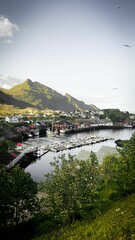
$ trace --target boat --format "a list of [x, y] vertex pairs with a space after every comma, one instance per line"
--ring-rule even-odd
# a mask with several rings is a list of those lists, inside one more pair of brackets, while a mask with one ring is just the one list
[[134, 127], [130, 124], [123, 124], [123, 127], [126, 128], [131, 128]]
[[37, 128], [34, 132], [34, 136], [39, 136], [39, 130]]
[[32, 138], [33, 136], [32, 132], [31, 134], [30, 132], [28, 135], [29, 138]]
[[55, 134], [48, 128], [46, 131], [46, 135], [49, 136], [55, 136]]
[[65, 129], [60, 129], [60, 134], [65, 134]]
[[59, 133], [58, 129], [55, 129], [54, 132], [54, 134], [59, 134]]

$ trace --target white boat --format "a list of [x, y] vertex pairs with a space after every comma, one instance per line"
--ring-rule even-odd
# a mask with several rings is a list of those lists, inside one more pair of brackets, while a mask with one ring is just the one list
[[38, 129], [34, 131], [34, 136], [39, 136], [39, 130]]
[[65, 129], [60, 129], [60, 134], [65, 134]]
[[123, 127], [126, 128], [132, 128], [132, 125], [130, 124], [124, 124]]
[[32, 138], [33, 136], [32, 132], [31, 134], [30, 132], [28, 135], [29, 138]]
[[54, 134], [59, 134], [59, 133], [58, 129], [55, 129], [54, 132]]
[[55, 134], [48, 128], [46, 131], [46, 135], [49, 136], [55, 136]]

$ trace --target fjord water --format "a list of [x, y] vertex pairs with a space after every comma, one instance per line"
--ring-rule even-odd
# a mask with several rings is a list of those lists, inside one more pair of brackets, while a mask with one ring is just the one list
[[37, 160], [33, 162], [27, 167], [26, 167], [25, 171], [30, 173], [33, 179], [38, 182], [42, 181], [44, 179], [44, 175], [52, 170], [52, 168], [50, 164], [54, 159], [59, 157], [63, 154], [67, 154], [69, 153], [76, 156], [82, 150], [84, 150], [96, 152], [104, 145], [105, 146], [116, 147], [115, 140], [122, 139], [122, 140], [126, 139], [130, 139], [130, 138], [134, 132], [134, 129], [130, 128], [124, 128], [126, 129], [113, 130], [115, 129], [98, 130], [90, 132], [83, 132], [74, 134], [70, 134], [62, 135], [55, 137], [48, 137], [29, 139], [28, 142], [35, 146], [42, 146], [53, 143], [56, 141], [59, 142], [65, 142], [73, 138], [76, 139], [84, 138], [86, 136], [94, 135], [102, 137], [106, 137], [113, 138], [113, 139], [98, 143], [75, 148], [70, 150], [65, 150], [61, 152], [49, 152], [44, 155], [40, 158], [36, 159]]

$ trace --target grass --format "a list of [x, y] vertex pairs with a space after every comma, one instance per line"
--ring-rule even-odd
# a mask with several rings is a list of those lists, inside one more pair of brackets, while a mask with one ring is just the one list
[[[36, 237], [32, 240], [91, 240], [89, 239], [96, 240], [134, 240], [135, 238], [135, 194], [133, 194], [125, 198], [120, 200], [113, 203], [111, 207], [103, 214], [99, 216], [94, 220], [92, 222], [88, 221], [77, 222], [73, 225], [62, 228], [49, 234], [44, 234]], [[44, 231], [44, 229], [41, 230]]]

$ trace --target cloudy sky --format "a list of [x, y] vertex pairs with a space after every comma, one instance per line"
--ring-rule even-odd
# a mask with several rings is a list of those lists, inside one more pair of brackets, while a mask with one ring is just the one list
[[22, 0], [0, 0], [0, 86], [8, 87], [21, 82], [29, 78], [33, 81], [37, 81], [52, 88], [62, 94], [68, 93], [74, 97], [88, 104], [94, 104], [100, 108], [118, 108], [124, 111], [135, 112], [135, 0]]

